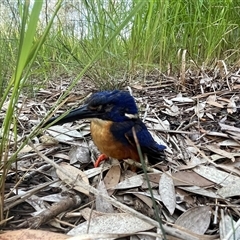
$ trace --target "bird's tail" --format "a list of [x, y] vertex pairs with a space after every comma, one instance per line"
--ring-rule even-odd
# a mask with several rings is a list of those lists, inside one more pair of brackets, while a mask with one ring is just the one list
[[166, 159], [166, 155], [164, 151], [159, 151], [161, 152], [157, 152], [159, 153], [155, 155], [156, 154], [152, 155], [154, 154], [147, 154], [148, 160], [148, 162], [152, 165], [154, 165], [160, 163], [160, 162], [165, 160]]

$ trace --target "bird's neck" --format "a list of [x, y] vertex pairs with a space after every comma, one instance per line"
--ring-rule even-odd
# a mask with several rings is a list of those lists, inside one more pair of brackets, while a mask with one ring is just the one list
[[92, 120], [91, 118], [91, 123], [94, 125], [98, 125], [99, 127], [103, 127], [110, 124], [111, 123], [113, 123], [111, 121], [99, 119], [97, 118], [93, 118]]

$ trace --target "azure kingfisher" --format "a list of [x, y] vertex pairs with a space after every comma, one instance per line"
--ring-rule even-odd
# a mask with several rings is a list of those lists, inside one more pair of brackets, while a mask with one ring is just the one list
[[[73, 110], [63, 118], [54, 123], [56, 125], [83, 119], [90, 119], [91, 123], [90, 128], [93, 141], [100, 151], [103, 154], [99, 157], [94, 166], [97, 167], [101, 161], [105, 160], [108, 156], [119, 160], [129, 158], [139, 162], [140, 160], [132, 130], [134, 127], [142, 153], [147, 155], [149, 162], [154, 164], [160, 161], [164, 155], [163, 151], [166, 147], [155, 142], [153, 138], [147, 129], [146, 125], [142, 122], [138, 115], [138, 110], [134, 98], [126, 91], [115, 90], [113, 91], [103, 91], [92, 94], [86, 101], [82, 107]], [[55, 121], [58, 117], [55, 117], [46, 122], [45, 126]]]

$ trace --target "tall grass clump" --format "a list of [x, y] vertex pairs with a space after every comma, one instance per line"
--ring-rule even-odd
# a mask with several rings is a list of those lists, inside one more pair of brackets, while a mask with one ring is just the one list
[[[12, 162], [16, 162], [17, 154], [28, 141], [39, 132], [41, 124], [31, 131], [30, 135], [26, 136], [24, 141], [19, 145], [17, 142], [17, 132], [18, 128], [16, 124], [17, 112], [16, 106], [18, 102], [19, 97], [22, 92], [25, 85], [28, 84], [32, 69], [36, 67], [40, 63], [39, 59], [43, 58], [47, 69], [46, 58], [53, 59], [54, 55], [57, 59], [59, 66], [62, 62], [67, 67], [66, 61], [69, 56], [76, 57], [78, 53], [73, 51], [69, 44], [68, 45], [64, 43], [59, 39], [59, 31], [56, 31], [61, 25], [61, 22], [53, 26], [53, 22], [62, 5], [63, 1], [59, 0], [56, 5], [49, 21], [42, 31], [38, 31], [39, 19], [43, 3], [43, 1], [35, 1], [33, 5], [30, 5], [30, 2], [26, 0], [19, 8], [23, 10], [20, 15], [21, 28], [18, 35], [16, 35], [17, 45], [17, 53], [14, 70], [4, 90], [0, 103], [1, 110], [8, 99], [9, 102], [5, 117], [2, 124], [1, 133], [2, 140], [0, 144], [1, 167], [3, 170], [0, 181], [0, 189], [1, 193], [0, 206], [0, 221], [4, 218], [3, 210], [4, 204], [4, 200], [5, 178]], [[102, 54], [120, 33], [133, 17], [141, 8], [146, 2], [139, 2], [129, 11], [127, 16], [115, 27], [114, 31], [109, 34], [105, 41], [95, 49], [95, 53], [86, 58], [81, 70], [69, 86], [68, 90], [64, 93], [57, 103], [57, 104], [63, 100], [75, 85], [99, 59]], [[17, 150], [13, 154], [9, 155], [9, 153], [11, 142], [15, 145]], [[56, 50], [52, 55], [46, 52], [50, 45], [52, 50], [54, 45]], [[46, 73], [46, 69], [42, 68], [42, 71]], [[55, 37], [54, 37], [54, 29], [56, 32]], [[61, 55], [62, 50], [66, 51]], [[60, 32], [64, 33], [63, 28]], [[82, 48], [78, 48], [79, 52]], [[53, 63], [50, 67], [54, 67]], [[67, 42], [72, 44], [72, 41]], [[13, 123], [13, 129], [11, 126]]]
[[169, 62], [178, 67], [179, 61], [176, 57], [179, 49], [186, 49], [190, 58], [200, 64], [204, 62], [208, 64], [215, 59], [228, 59], [233, 62], [239, 59], [239, 28], [240, 24], [239, 11], [239, 7], [237, 3], [233, 1], [181, 1], [166, 0], [168, 1], [148, 1], [148, 8], [143, 8], [134, 19], [131, 35], [129, 42], [129, 52], [133, 69], [137, 65], [141, 64], [145, 66], [144, 68], [148, 69], [154, 66], [164, 70]]
[[[1, 128], [1, 139], [0, 146], [1, 166], [0, 189], [1, 193], [0, 206], [0, 221], [4, 219], [4, 215], [3, 211], [4, 205], [5, 183], [5, 179], [11, 164], [16, 161], [17, 151], [13, 154], [9, 155], [11, 145], [17, 146], [17, 120], [16, 122], [17, 114], [17, 104], [25, 83], [28, 81], [30, 70], [35, 60], [39, 50], [45, 39], [53, 21], [54, 17], [60, 8], [62, 2], [58, 0], [58, 4], [48, 25], [40, 37], [36, 38], [39, 17], [42, 7], [43, 1], [36, 1], [30, 6], [30, 1], [26, 1], [19, 4], [20, 27], [19, 32], [15, 32], [15, 40], [17, 43], [17, 53], [14, 57], [14, 68], [11, 75], [7, 81], [3, 80], [4, 76], [1, 74], [1, 82], [6, 84], [2, 89], [2, 95], [0, 103], [0, 108], [3, 109], [4, 104], [8, 104]], [[6, 48], [2, 51], [1, 60], [2, 65], [6, 65], [4, 69], [7, 69], [8, 65], [4, 61], [3, 57], [5, 56], [4, 51], [8, 52], [9, 49]]]
[[[170, 62], [177, 73], [182, 60], [177, 58], [179, 50], [187, 50], [187, 57], [201, 66], [203, 62], [209, 65], [217, 59], [221, 59], [228, 60], [229, 64], [239, 60], [239, 49], [240, 41], [239, 29], [240, 21], [238, 4], [234, 1], [220, 0], [207, 1], [207, 0], [196, 1], [172, 0], [157, 1], [149, 0], [143, 6], [131, 19], [102, 53], [92, 67], [88, 70], [87, 75], [99, 88], [111, 87], [115, 88], [120, 81], [124, 80], [124, 76], [134, 74], [140, 71], [148, 72], [156, 68], [162, 71], [166, 71]], [[134, 7], [141, 1], [137, 0], [127, 1], [105, 1], [86, 0], [82, 1], [74, 1], [68, 2], [68, 9], [72, 9], [71, 16], [75, 16], [73, 21], [61, 22], [61, 29], [53, 42], [59, 49], [59, 56], [68, 56], [66, 68], [70, 71], [72, 66], [76, 69], [82, 69], [92, 57], [108, 40], [111, 35], [115, 33], [118, 26], [131, 12]], [[67, 19], [71, 19], [70, 14]]]
[[[42, 46], [28, 78], [34, 82], [30, 86], [36, 86], [39, 78], [49, 81], [57, 79], [64, 74], [68, 77], [76, 77], [109, 39], [113, 35], [117, 33], [87, 72], [84, 74], [99, 88], [116, 88], [130, 76], [143, 71], [147, 73], [156, 68], [165, 72], [170, 62], [177, 74], [182, 60], [177, 58], [179, 50], [187, 50], [187, 60], [193, 60], [197, 65], [210, 64], [217, 59], [222, 59], [232, 63], [239, 60], [240, 35], [239, 31], [240, 21], [239, 7], [237, 1], [223, 0], [203, 0], [199, 1], [171, 0], [148, 0], [144, 1], [136, 0], [129, 1], [111, 0], [106, 1], [80, 0], [65, 1], [43, 47]], [[119, 33], [118, 28], [128, 16], [132, 16]], [[144, 2], [142, 6], [135, 14], [131, 15], [132, 11], [140, 2]], [[43, 28], [48, 23], [48, 14], [42, 24]], [[9, 53], [10, 63], [14, 62], [14, 55]], [[50, 2], [45, 2], [45, 9], [49, 8]], [[14, 43], [10, 42], [10, 47], [14, 49]], [[13, 26], [12, 31], [18, 31]]]
[[[177, 74], [181, 61], [177, 58], [179, 50], [187, 50], [187, 60], [191, 59], [199, 65], [212, 63], [217, 59], [222, 59], [232, 63], [239, 60], [240, 34], [239, 28], [240, 24], [239, 6], [236, 1], [224, 0], [214, 1], [203, 0], [199, 1], [171, 0], [146, 0], [140, 9], [132, 16], [131, 12], [141, 1], [137, 0], [127, 1], [115, 1], [111, 0], [105, 1], [86, 0], [82, 1], [73, 0], [65, 1], [43, 47], [40, 50], [29, 76], [30, 86], [36, 86], [39, 78], [49, 81], [55, 79], [64, 74], [68, 77], [74, 77], [78, 75], [95, 55], [116, 32], [116, 36], [84, 75], [90, 79], [100, 88], [115, 88], [130, 75], [134, 75], [140, 71], [148, 72], [155, 68], [165, 72], [170, 62]], [[13, 52], [16, 47], [16, 38], [13, 34], [18, 32], [18, 23], [9, 27], [13, 37], [4, 42], [4, 49], [10, 49], [3, 52], [9, 59], [9, 68], [1, 70], [4, 77], [9, 70], [13, 69], [15, 60]], [[131, 14], [131, 18], [117, 34], [119, 25]], [[47, 14], [42, 23], [42, 27], [46, 26], [49, 17]], [[45, 2], [45, 9], [49, 8], [50, 2]], [[7, 38], [3, 36], [1, 39]]]

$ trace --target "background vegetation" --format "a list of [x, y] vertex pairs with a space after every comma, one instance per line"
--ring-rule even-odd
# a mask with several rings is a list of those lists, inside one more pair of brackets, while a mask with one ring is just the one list
[[[106, 82], [113, 82], [117, 79], [122, 79], [125, 74], [135, 74], [138, 70], [148, 71], [155, 68], [165, 72], [171, 63], [173, 67], [173, 72], [177, 73], [181, 59], [177, 55], [184, 49], [188, 50], [187, 58], [192, 60], [199, 65], [209, 65], [217, 59], [222, 59], [232, 63], [239, 60], [239, 54], [240, 34], [239, 30], [240, 18], [240, 12], [239, 1], [224, 0], [216, 1], [200, 0], [196, 1], [174, 0], [145, 0], [141, 8], [129, 21], [125, 22], [124, 26], [99, 57], [86, 74], [100, 87], [104, 87]], [[28, 81], [29, 86], [32, 80], [34, 88], [46, 81], [57, 78], [62, 74], [75, 77], [90, 61], [98, 50], [105, 44], [129, 15], [132, 10], [140, 1], [136, 0], [129, 1], [113, 0], [102, 1], [90, 0], [73, 0], [64, 1], [44, 44], [40, 50], [32, 68]], [[24, 1], [17, 2], [5, 0], [1, 2], [0, 36], [1, 46], [1, 73], [1, 94], [5, 85], [15, 68], [16, 64], [20, 35], [22, 11]], [[41, 36], [52, 15], [56, 1], [44, 1], [37, 29], [36, 40]]]

